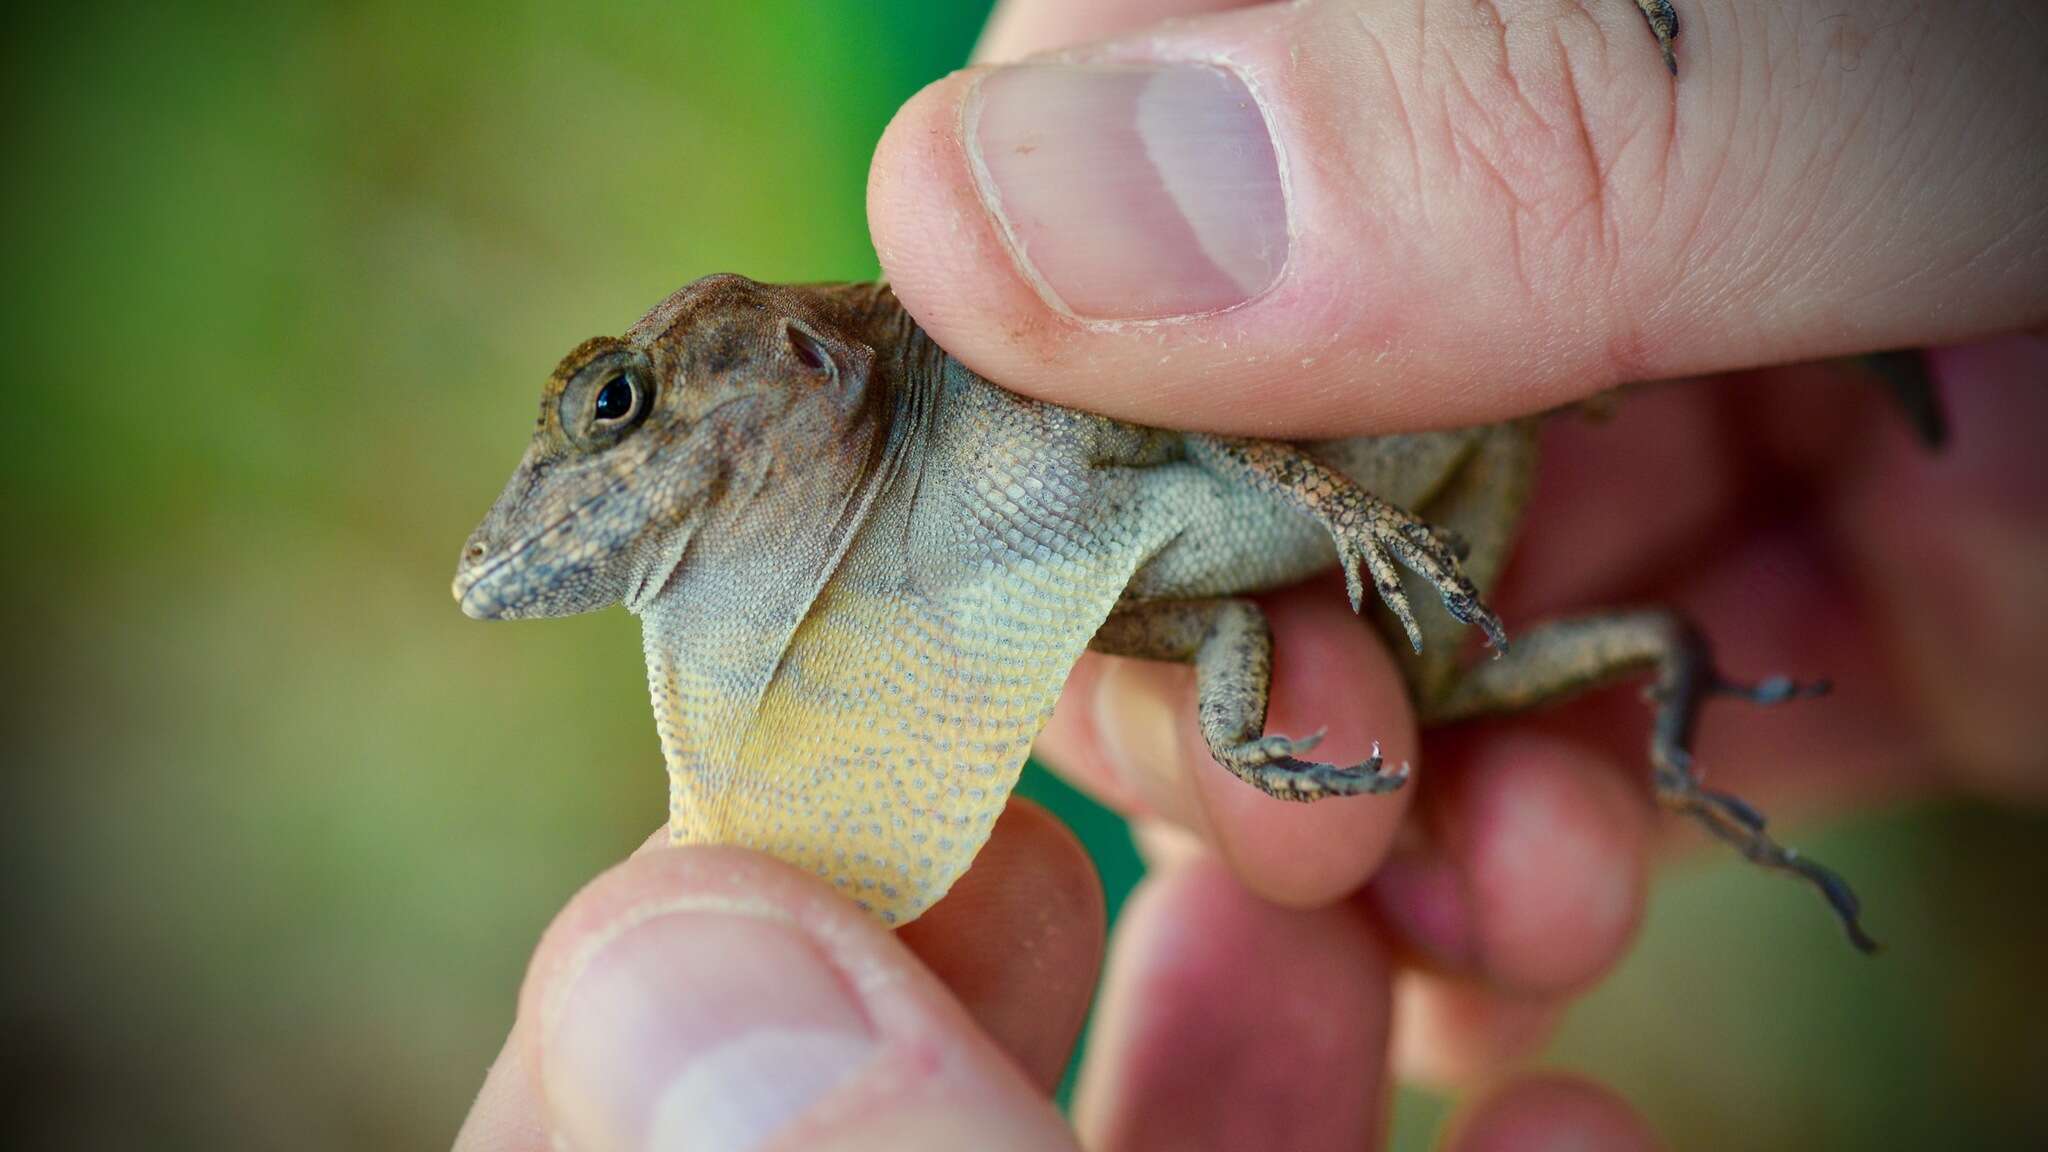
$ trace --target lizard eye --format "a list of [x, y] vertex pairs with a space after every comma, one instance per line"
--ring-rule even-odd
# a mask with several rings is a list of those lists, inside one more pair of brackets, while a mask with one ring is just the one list
[[595, 360], [574, 376], [559, 399], [560, 424], [571, 443], [588, 452], [602, 451], [621, 441], [648, 416], [654, 404], [651, 367], [642, 353], [624, 350]]
[[623, 421], [632, 415], [638, 406], [639, 393], [628, 374], [622, 374], [613, 377], [600, 388], [594, 401], [593, 416], [599, 424], [609, 424]]

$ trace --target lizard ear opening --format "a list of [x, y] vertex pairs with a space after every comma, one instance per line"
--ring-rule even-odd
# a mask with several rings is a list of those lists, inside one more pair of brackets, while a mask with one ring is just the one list
[[811, 372], [836, 376], [838, 372], [838, 366], [824, 338], [802, 320], [792, 318], [785, 321], [785, 334], [792, 352], [798, 363]]
[[784, 329], [791, 355], [798, 365], [825, 384], [837, 386], [848, 400], [856, 399], [863, 390], [872, 353], [864, 346], [834, 339], [820, 332], [804, 320], [792, 317], [785, 320]]

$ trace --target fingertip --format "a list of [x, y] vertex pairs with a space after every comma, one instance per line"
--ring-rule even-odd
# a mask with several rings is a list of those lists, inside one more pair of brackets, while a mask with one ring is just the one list
[[1035, 803], [1013, 797], [969, 871], [931, 910], [895, 934], [958, 999], [978, 1024], [1049, 1094], [1058, 1083], [1084, 1020], [1100, 968], [1106, 927], [1103, 891], [1087, 851], [1065, 826]]
[[1388, 961], [1384, 949], [1365, 924], [1346, 908], [1296, 911], [1275, 907], [1244, 889], [1215, 859], [1206, 857], [1148, 876], [1132, 897], [1118, 926], [1094, 1035], [1076, 1101], [1076, 1120], [1089, 1147], [1203, 1149], [1286, 1148], [1309, 1152], [1363, 1147], [1378, 1129], [1385, 1078]]
[[1064, 320], [1052, 312], [1016, 267], [1001, 231], [982, 203], [963, 137], [963, 107], [983, 69], [956, 72], [923, 88], [897, 111], [877, 145], [867, 187], [869, 225], [882, 271], [901, 303], [935, 341], [990, 378], [1012, 383], [1019, 366], [1051, 361]]
[[1391, 1064], [1399, 1081], [1453, 1092], [1497, 1079], [1503, 1070], [1522, 1065], [1538, 1053], [1553, 1035], [1563, 1014], [1563, 1003], [1554, 997], [1511, 993], [1469, 979], [1413, 969], [1403, 970], [1394, 983]]
[[520, 1024], [515, 1023], [515, 1028], [491, 1066], [453, 1145], [454, 1152], [524, 1152], [548, 1146], [547, 1127], [536, 1091], [535, 1075]]
[[1452, 745], [1460, 759], [1440, 767], [1429, 804], [1432, 842], [1389, 863], [1369, 889], [1369, 898], [1390, 927], [1424, 962], [1450, 973], [1474, 976], [1518, 993], [1559, 993], [1586, 985], [1620, 961], [1640, 919], [1646, 884], [1650, 806], [1640, 790], [1628, 785], [1625, 770], [1588, 747], [1534, 732], [1499, 733]]
[[585, 887], [546, 932], [521, 993], [521, 1011], [548, 1128], [577, 1148], [679, 1146], [685, 1133], [700, 1146], [744, 1146], [785, 1133], [811, 1147], [837, 1147], [880, 1125], [939, 1125], [964, 1108], [984, 1113], [995, 1147], [1059, 1140], [1058, 1118], [935, 980], [880, 925], [818, 881], [758, 854], [730, 848], [672, 848], [637, 854]]
[[1464, 788], [1471, 887], [1484, 968], [1498, 980], [1521, 989], [1554, 992], [1572, 989], [1592, 981], [1619, 961], [1640, 920], [1647, 880], [1647, 837], [1651, 808], [1641, 789], [1630, 785], [1625, 769], [1588, 747], [1527, 732], [1483, 744]]
[[1445, 1152], [1653, 1152], [1663, 1146], [1646, 1122], [1624, 1102], [1604, 1088], [1570, 1076], [1547, 1075], [1514, 1082], [1473, 1104], [1454, 1124], [1444, 1144]]

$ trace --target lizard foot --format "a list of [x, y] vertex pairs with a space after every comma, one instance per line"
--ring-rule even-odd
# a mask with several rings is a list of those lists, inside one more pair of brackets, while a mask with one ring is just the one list
[[1095, 651], [1140, 658], [1192, 661], [1196, 667], [1197, 713], [1204, 741], [1215, 761], [1246, 782], [1275, 798], [1304, 803], [1325, 797], [1384, 793], [1400, 788], [1409, 774], [1406, 764], [1385, 772], [1377, 744], [1367, 760], [1350, 768], [1300, 759], [1323, 741], [1323, 730], [1298, 738], [1263, 734], [1271, 676], [1272, 637], [1259, 606], [1238, 598], [1185, 601], [1163, 601], [1131, 606], [1112, 615], [1089, 642]]
[[1300, 742], [1278, 737], [1265, 737], [1231, 748], [1211, 753], [1234, 774], [1274, 798], [1305, 803], [1326, 797], [1386, 793], [1402, 787], [1410, 773], [1406, 763], [1385, 771], [1377, 743], [1367, 761], [1346, 767], [1298, 759], [1289, 753], [1306, 750], [1321, 739], [1321, 732]]
[[1430, 725], [1527, 710], [1647, 670], [1655, 674], [1643, 697], [1654, 712], [1649, 752], [1654, 790], [1662, 805], [1693, 820], [1755, 864], [1790, 875], [1820, 893], [1854, 946], [1868, 953], [1878, 946], [1862, 928], [1860, 902], [1841, 876], [1770, 838], [1764, 814], [1738, 796], [1705, 786], [1690, 747], [1700, 709], [1713, 696], [1729, 696], [1768, 706], [1823, 695], [1827, 684], [1773, 677], [1751, 684], [1728, 679], [1715, 671], [1705, 638], [1683, 618], [1666, 610], [1648, 609], [1545, 622], [1526, 631], [1512, 656], [1467, 667], [1446, 694], [1427, 703], [1424, 718]]
[[1694, 715], [1708, 695], [1727, 695], [1766, 706], [1826, 694], [1826, 681], [1803, 683], [1779, 675], [1752, 685], [1726, 680], [1705, 666], [1704, 652], [1695, 649], [1698, 675], [1680, 675], [1667, 679], [1648, 695], [1658, 708], [1651, 749], [1654, 788], [1661, 804], [1687, 816], [1753, 863], [1800, 878], [1821, 894], [1840, 922], [1853, 947], [1870, 954], [1880, 946], [1861, 926], [1861, 903], [1848, 883], [1832, 870], [1775, 841], [1767, 832], [1767, 818], [1749, 803], [1731, 793], [1705, 787], [1686, 741]]
[[1647, 21], [1660, 49], [1668, 71], [1675, 76], [1677, 72], [1675, 53], [1675, 41], [1679, 30], [1676, 12], [1669, 0], [1635, 0]]
[[1453, 533], [1443, 532], [1409, 512], [1365, 490], [1351, 478], [1293, 444], [1193, 434], [1187, 440], [1191, 455], [1208, 469], [1279, 497], [1319, 522], [1335, 543], [1353, 611], [1363, 611], [1367, 575], [1382, 601], [1401, 624], [1414, 650], [1422, 651], [1422, 635], [1396, 565], [1404, 566], [1433, 587], [1454, 620], [1481, 628], [1497, 655], [1507, 649], [1506, 634], [1498, 618], [1482, 601], [1476, 587], [1462, 569], [1460, 554], [1466, 544]]
[[1384, 503], [1365, 520], [1363, 529], [1334, 533], [1352, 610], [1363, 611], [1366, 574], [1370, 576], [1375, 591], [1400, 623], [1414, 651], [1422, 651], [1422, 635], [1394, 561], [1416, 573], [1439, 593], [1446, 611], [1459, 622], [1479, 627], [1497, 654], [1508, 649], [1507, 635], [1497, 615], [1484, 604], [1475, 586], [1462, 570], [1458, 539]]

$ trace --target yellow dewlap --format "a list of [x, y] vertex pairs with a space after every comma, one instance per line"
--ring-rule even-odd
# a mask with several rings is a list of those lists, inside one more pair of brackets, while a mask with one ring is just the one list
[[740, 699], [702, 672], [651, 659], [654, 701], [670, 763], [672, 843], [733, 843], [759, 849], [819, 875], [889, 924], [908, 922], [945, 894], [984, 843], [1073, 664], [1119, 596], [1139, 553], [1131, 547], [1124, 563], [1062, 564], [1055, 556], [1023, 561], [1013, 554], [922, 595], [902, 571], [902, 557], [869, 546], [857, 549], [791, 637], [781, 663], [758, 702]]

